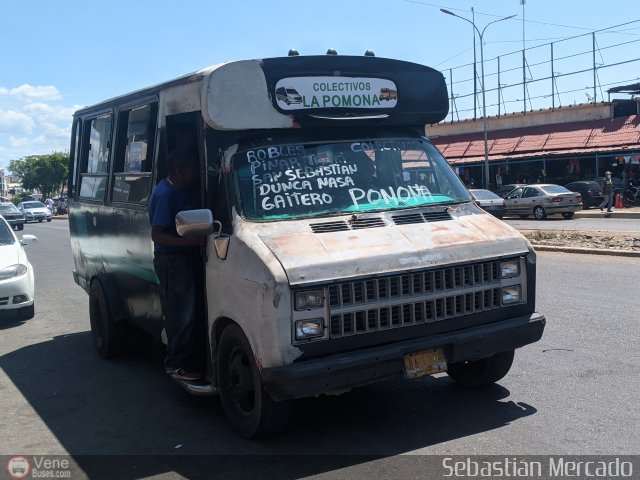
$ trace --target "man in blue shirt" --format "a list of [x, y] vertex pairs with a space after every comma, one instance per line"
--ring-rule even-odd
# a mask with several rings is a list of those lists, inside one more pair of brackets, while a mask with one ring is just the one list
[[154, 247], [154, 267], [160, 283], [161, 303], [164, 316], [167, 341], [165, 369], [173, 378], [183, 380], [196, 380], [202, 377], [194, 358], [195, 347], [196, 295], [195, 279], [202, 267], [201, 247], [205, 241], [205, 237], [180, 237], [176, 232], [175, 217], [178, 212], [198, 208], [199, 199], [193, 194], [198, 190], [193, 187], [197, 165], [197, 156], [188, 150], [173, 150], [168, 157], [168, 177], [158, 183], [151, 195], [148, 204], [148, 210]]

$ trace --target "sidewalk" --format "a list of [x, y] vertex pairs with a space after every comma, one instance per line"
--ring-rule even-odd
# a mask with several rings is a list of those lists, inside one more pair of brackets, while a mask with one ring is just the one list
[[[640, 219], [640, 207], [631, 207], [633, 208], [612, 209], [611, 218], [634, 219]], [[575, 213], [575, 218], [598, 218], [602, 217], [607, 214], [606, 210], [602, 213], [599, 208], [595, 207], [587, 210], [582, 210]]]

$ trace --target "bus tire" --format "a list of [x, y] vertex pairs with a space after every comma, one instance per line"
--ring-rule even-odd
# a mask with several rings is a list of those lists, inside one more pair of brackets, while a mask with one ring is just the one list
[[89, 310], [91, 329], [94, 345], [98, 354], [103, 358], [107, 359], [115, 357], [122, 353], [125, 336], [124, 328], [125, 326], [124, 322], [115, 322], [111, 309], [100, 280], [94, 280], [91, 284], [89, 296]]
[[498, 353], [490, 357], [474, 361], [456, 363], [449, 365], [447, 373], [452, 380], [461, 385], [468, 387], [478, 387], [487, 386], [497, 382], [505, 376], [509, 371], [512, 365], [515, 351], [510, 349], [510, 351]]
[[277, 402], [273, 400], [263, 387], [255, 359], [248, 340], [239, 326], [233, 324], [225, 328], [219, 340], [217, 355], [217, 374], [220, 397], [223, 409], [228, 420], [236, 431], [242, 436], [248, 438], [264, 437], [282, 431], [288, 423], [292, 406], [292, 401]]

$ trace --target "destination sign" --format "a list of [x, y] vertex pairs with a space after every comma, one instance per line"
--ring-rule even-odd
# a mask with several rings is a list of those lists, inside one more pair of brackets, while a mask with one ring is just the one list
[[283, 110], [338, 109], [377, 109], [394, 108], [397, 103], [398, 92], [395, 83], [388, 79], [352, 77], [328, 76], [324, 77], [295, 77], [283, 78], [277, 82], [275, 90], [276, 101], [279, 108]]

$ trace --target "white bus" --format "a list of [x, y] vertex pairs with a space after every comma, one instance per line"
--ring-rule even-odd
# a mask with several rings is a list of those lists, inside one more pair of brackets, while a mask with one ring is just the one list
[[498, 382], [510, 369], [516, 348], [537, 341], [543, 333], [545, 317], [535, 312], [536, 256], [529, 243], [515, 230], [478, 208], [454, 171], [424, 135], [424, 125], [444, 120], [448, 109], [447, 88], [440, 72], [418, 64], [369, 56], [293, 56], [233, 62], [215, 66], [77, 111], [74, 117], [69, 184], [70, 228], [76, 282], [89, 294], [91, 328], [98, 353], [107, 358], [146, 344], [147, 335], [161, 332], [162, 318], [146, 202], [155, 184], [167, 175], [167, 152], [187, 148], [199, 153], [199, 209], [177, 215], [178, 231], [185, 235], [209, 234], [203, 258], [199, 316], [200, 346], [207, 363], [206, 382], [182, 382], [192, 394], [219, 394], [226, 417], [242, 436], [268, 435], [285, 427], [293, 399], [328, 394], [339, 394], [359, 386], [397, 377], [412, 378], [446, 371], [454, 381], [470, 387]]

